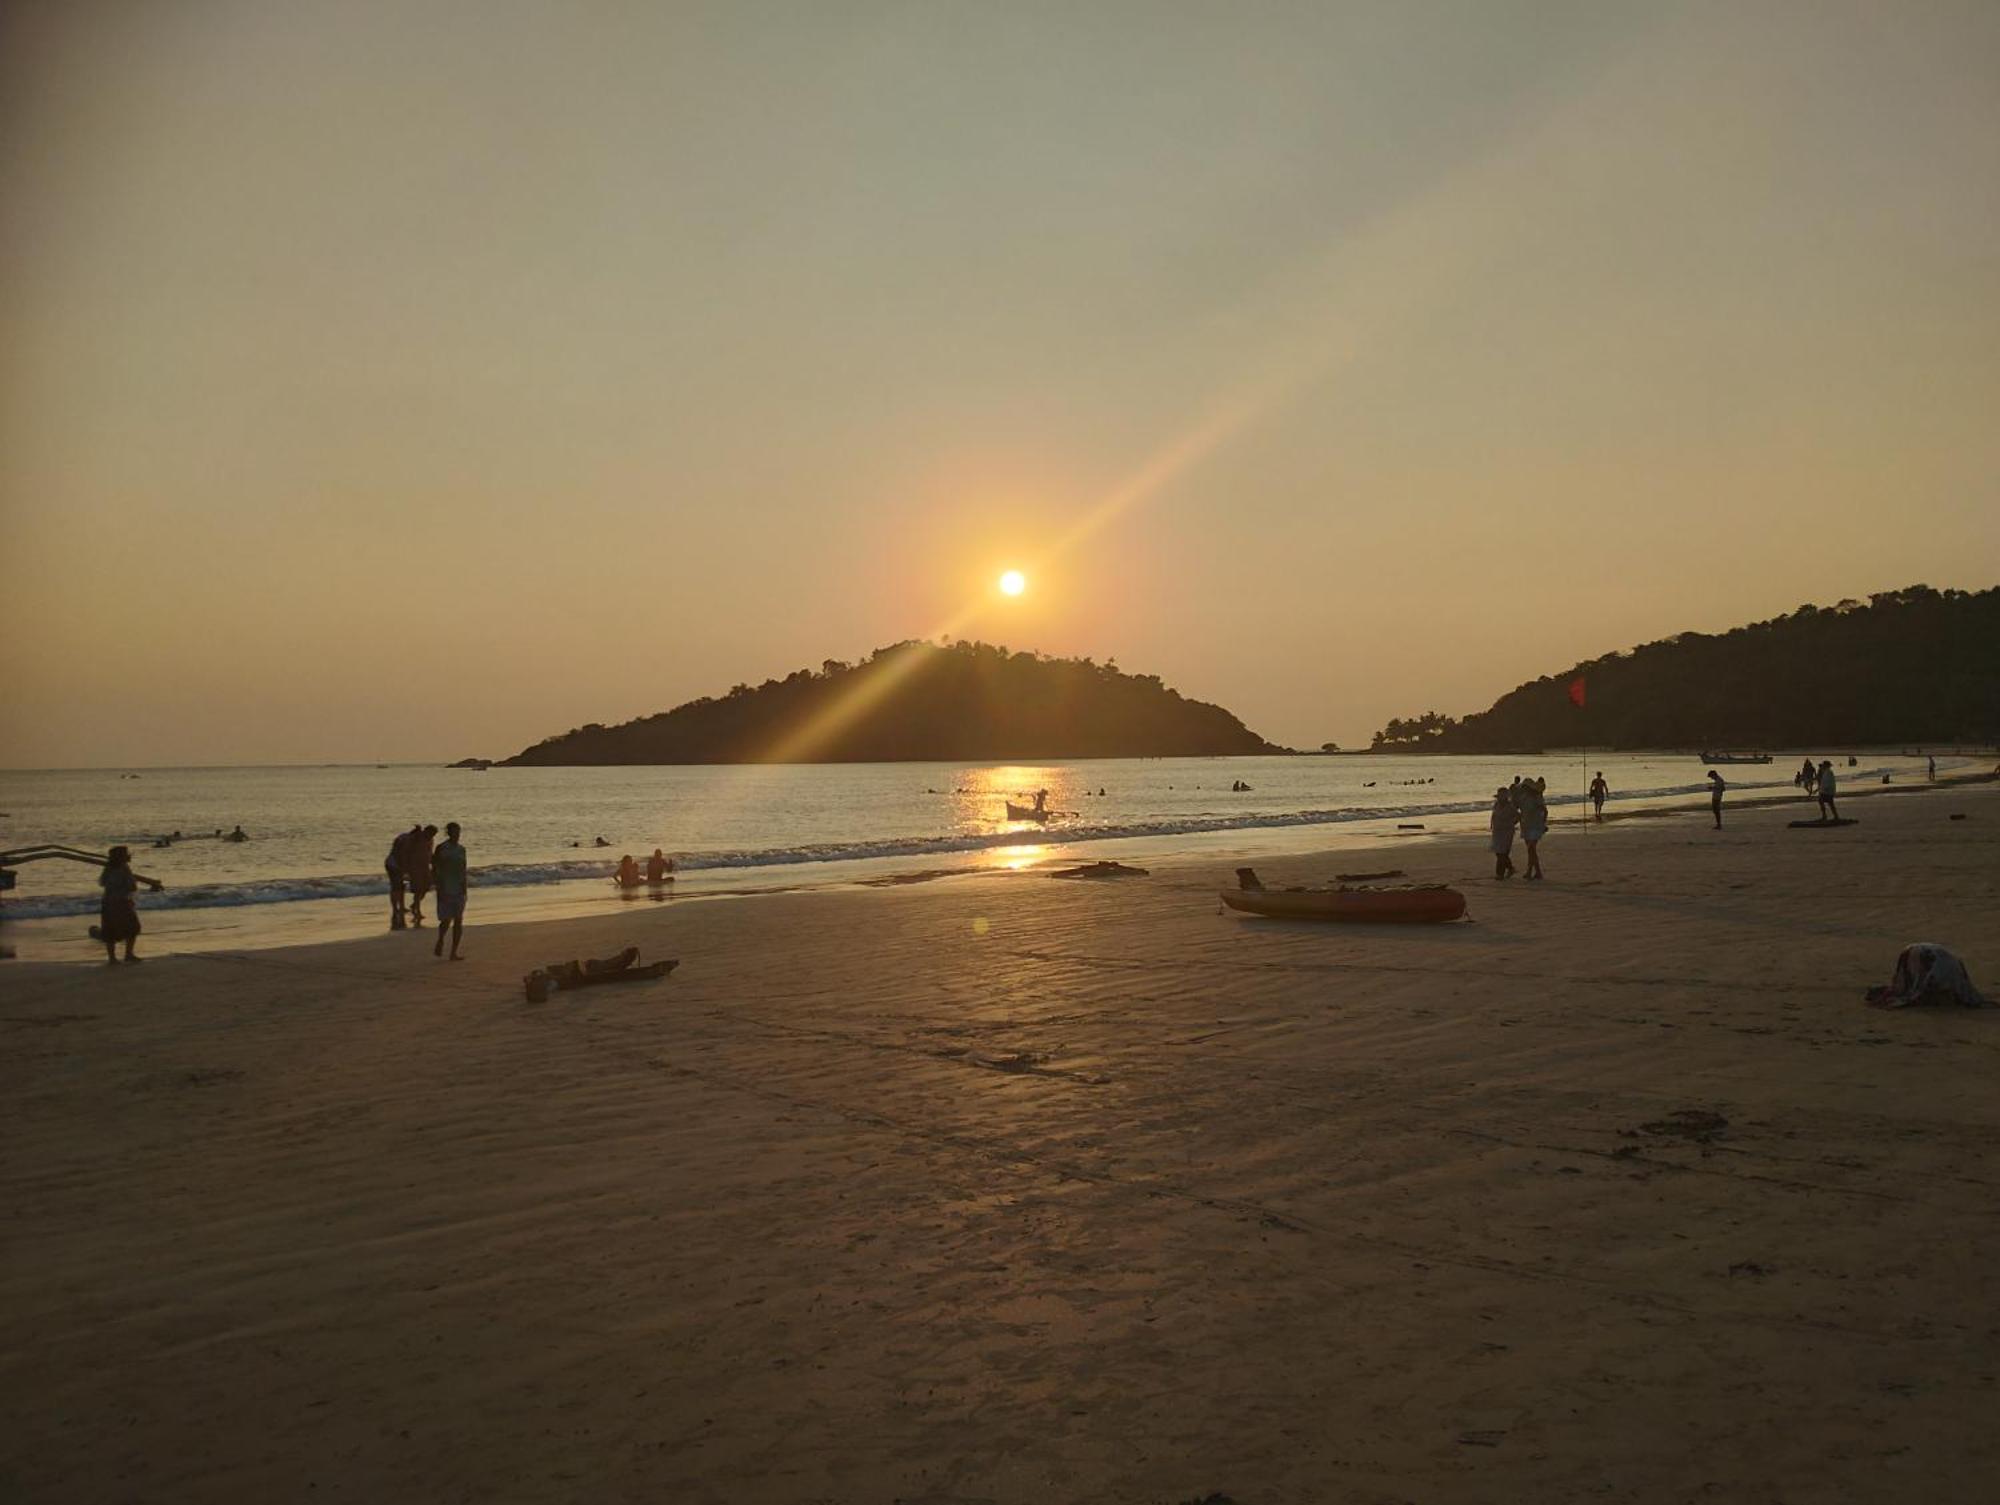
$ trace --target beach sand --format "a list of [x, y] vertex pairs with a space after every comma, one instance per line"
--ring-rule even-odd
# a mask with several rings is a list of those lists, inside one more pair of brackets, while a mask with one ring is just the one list
[[[1466, 888], [1474, 924], [1404, 930], [1271, 924], [1219, 911], [1227, 864], [1157, 866], [1151, 878], [1089, 885], [1030, 875], [617, 909], [596, 920], [480, 928], [475, 892], [464, 964], [435, 963], [419, 935], [119, 968], [6, 964], [0, 1497], [31, 1501], [1181, 1502], [1219, 1492], [1241, 1505], [1328, 1501], [1974, 1501], [1993, 1495], [2000, 1308], [2000, 1011], [1873, 1011], [1861, 1001], [1911, 939], [1949, 943], [2000, 997], [2000, 786], [1853, 800], [1854, 828], [1789, 831], [1795, 807], [1557, 829], [1544, 846], [1549, 882], [1494, 884], [1481, 844], [1461, 837], [1259, 865], [1274, 883], [1391, 864]], [[683, 962], [670, 981], [523, 1002], [520, 976], [537, 963], [631, 944]]]

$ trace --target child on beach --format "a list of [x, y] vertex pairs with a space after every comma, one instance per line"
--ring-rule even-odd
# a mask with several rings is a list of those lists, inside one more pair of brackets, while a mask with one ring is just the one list
[[442, 956], [447, 930], [451, 938], [450, 960], [460, 960], [459, 947], [468, 886], [466, 853], [459, 841], [460, 827], [457, 822], [448, 822], [445, 829], [447, 840], [432, 853], [432, 872], [436, 895], [437, 940], [434, 946], [434, 956]]
[[1504, 880], [1512, 875], [1515, 869], [1511, 859], [1511, 849], [1518, 817], [1508, 788], [1497, 789], [1490, 817], [1490, 849], [1495, 857], [1495, 880]]

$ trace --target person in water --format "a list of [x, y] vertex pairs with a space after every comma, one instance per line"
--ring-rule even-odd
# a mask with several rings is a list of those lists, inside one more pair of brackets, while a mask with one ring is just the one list
[[1711, 807], [1715, 830], [1722, 830], [1722, 808], [1723, 796], [1727, 787], [1725, 782], [1716, 770], [1710, 769], [1707, 773], [1711, 788]]
[[136, 904], [137, 876], [131, 871], [129, 847], [119, 845], [110, 849], [107, 861], [99, 879], [102, 892], [99, 935], [107, 950], [107, 964], [116, 965], [119, 959], [115, 948], [122, 942], [126, 964], [135, 964], [142, 960], [134, 955], [134, 944], [141, 930]]
[[1608, 785], [1601, 770], [1596, 773], [1589, 787], [1589, 795], [1594, 807], [1596, 820], [1601, 822], [1603, 806], [1608, 796]]
[[459, 949], [468, 885], [467, 853], [459, 841], [461, 829], [457, 822], [448, 822], [445, 831], [447, 839], [432, 852], [432, 872], [436, 894], [436, 916], [439, 927], [433, 955], [442, 957], [447, 931], [451, 938], [450, 960], [460, 960]]
[[646, 865], [646, 878], [649, 884], [663, 884], [674, 871], [674, 864], [672, 860], [665, 857], [662, 850], [656, 848]]
[[1522, 779], [1514, 791], [1514, 800], [1520, 813], [1521, 836], [1526, 847], [1528, 860], [1523, 880], [1544, 878], [1537, 845], [1548, 831], [1549, 817], [1544, 796], [1545, 779]]
[[239, 823], [227, 836], [221, 839], [233, 842], [243, 842], [249, 839], [242, 827]]
[[640, 882], [639, 870], [634, 858], [627, 854], [621, 857], [615, 872], [614, 882], [622, 888], [636, 887]]
[[1497, 788], [1490, 816], [1490, 849], [1495, 857], [1495, 880], [1505, 880], [1516, 871], [1511, 856], [1518, 816], [1508, 788]]
[[1835, 797], [1837, 790], [1837, 778], [1830, 761], [1821, 761], [1817, 773], [1817, 800], [1821, 819], [1839, 819]]
[[1045, 788], [1040, 788], [1036, 793], [1034, 800], [1034, 809], [1039, 814], [1046, 812], [1046, 803], [1049, 791]]

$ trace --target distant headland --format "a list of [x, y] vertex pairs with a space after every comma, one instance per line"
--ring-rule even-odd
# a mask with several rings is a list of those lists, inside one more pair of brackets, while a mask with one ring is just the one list
[[2000, 731], [2000, 587], [1969, 593], [1918, 585], [1824, 608], [1808, 604], [1789, 614], [1715, 635], [1689, 632], [1583, 662], [1509, 691], [1488, 710], [1458, 719], [1433, 711], [1408, 719], [1393, 719], [1372, 738], [1374, 752], [1499, 753], [1559, 746], [1792, 748], [1937, 742], [1992, 743]]
[[1053, 658], [970, 641], [939, 645], [913, 640], [882, 648], [855, 665], [833, 660], [754, 687], [740, 683], [721, 698], [703, 697], [658, 714], [611, 727], [594, 723], [551, 737], [504, 761], [506, 766], [547, 766], [1037, 760], [1106, 757], [1243, 755], [1281, 752], [1220, 706], [1185, 698], [1154, 675], [1135, 675], [1093, 660]]

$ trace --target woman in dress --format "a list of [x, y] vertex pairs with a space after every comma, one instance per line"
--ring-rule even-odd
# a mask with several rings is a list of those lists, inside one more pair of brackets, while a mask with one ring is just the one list
[[1524, 879], [1540, 879], [1544, 877], [1538, 853], [1538, 843], [1547, 833], [1549, 819], [1544, 795], [1545, 779], [1525, 779], [1516, 790], [1515, 797], [1520, 809], [1521, 836], [1526, 846], [1528, 858]]
[[1495, 880], [1505, 880], [1516, 870], [1510, 856], [1518, 817], [1508, 788], [1502, 787], [1497, 789], [1490, 817], [1490, 849], [1495, 857]]
[[107, 949], [107, 964], [118, 964], [117, 945], [123, 942], [125, 963], [134, 964], [140, 961], [132, 951], [141, 929], [135, 898], [138, 880], [131, 870], [129, 849], [124, 844], [111, 848], [99, 881], [103, 890], [99, 935]]

